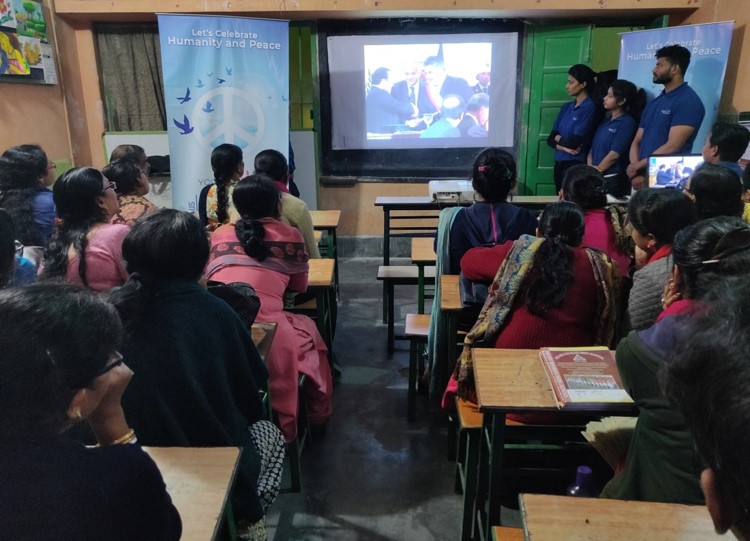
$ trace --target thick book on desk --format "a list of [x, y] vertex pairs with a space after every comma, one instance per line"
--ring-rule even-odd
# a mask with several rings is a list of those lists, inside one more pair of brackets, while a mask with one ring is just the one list
[[543, 366], [551, 384], [559, 408], [600, 409], [603, 403], [624, 404], [633, 404], [632, 400], [623, 388], [613, 353], [607, 347], [592, 347], [587, 349], [575, 348], [541, 348], [540, 355]]

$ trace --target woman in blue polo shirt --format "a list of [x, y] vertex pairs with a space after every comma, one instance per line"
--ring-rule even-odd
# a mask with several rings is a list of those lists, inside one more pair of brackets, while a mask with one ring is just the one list
[[595, 81], [595, 74], [591, 68], [582, 64], [576, 64], [569, 69], [566, 86], [567, 94], [575, 99], [562, 107], [547, 141], [550, 146], [555, 149], [554, 179], [557, 193], [561, 189], [564, 173], [569, 167], [586, 162], [587, 157], [597, 120], [597, 106], [589, 96], [593, 92]]
[[617, 80], [612, 83], [603, 99], [603, 107], [609, 114], [597, 129], [592, 142], [591, 150], [588, 155], [587, 163], [601, 171], [605, 178], [607, 192], [617, 197], [622, 197], [630, 193], [630, 182], [626, 174], [630, 146], [637, 130], [639, 119], [647, 98], [643, 89], [639, 89], [632, 83], [626, 80]]

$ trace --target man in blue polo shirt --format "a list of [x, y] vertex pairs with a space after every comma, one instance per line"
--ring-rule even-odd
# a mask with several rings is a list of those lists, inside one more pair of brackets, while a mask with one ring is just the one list
[[723, 122], [717, 122], [712, 127], [711, 132], [704, 145], [702, 151], [703, 158], [706, 163], [711, 163], [728, 169], [738, 174], [741, 179], [744, 171], [738, 163], [750, 145], [750, 131], [740, 124]]
[[641, 118], [638, 130], [630, 148], [630, 164], [626, 170], [634, 189], [639, 190], [646, 186], [646, 172], [649, 156], [655, 154], [691, 153], [694, 140], [705, 115], [705, 108], [695, 91], [683, 79], [690, 62], [690, 51], [680, 45], [671, 45], [659, 49], [656, 53], [657, 62], [652, 71], [654, 83], [665, 85], [663, 92], [648, 104]]

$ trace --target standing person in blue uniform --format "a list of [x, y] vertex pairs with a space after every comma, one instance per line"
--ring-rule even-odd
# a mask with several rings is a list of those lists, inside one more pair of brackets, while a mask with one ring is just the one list
[[586, 162], [597, 169], [603, 174], [607, 193], [621, 198], [630, 192], [630, 183], [626, 173], [630, 146], [637, 129], [637, 123], [646, 100], [644, 89], [637, 89], [634, 84], [626, 80], [617, 80], [612, 83], [603, 99], [604, 108], [610, 116], [601, 123], [594, 136], [591, 149]]
[[417, 107], [408, 102], [397, 101], [390, 93], [392, 85], [389, 79], [389, 72], [387, 68], [381, 67], [376, 69], [371, 76], [371, 86], [366, 98], [366, 121], [368, 133], [393, 133], [397, 125], [402, 124], [401, 116], [416, 117]]
[[569, 68], [566, 86], [567, 94], [575, 99], [562, 107], [547, 141], [549, 146], [555, 149], [554, 179], [557, 193], [560, 191], [565, 171], [572, 166], [586, 162], [597, 119], [597, 106], [593, 101], [590, 96], [595, 84], [595, 73], [587, 65], [577, 64]]
[[659, 49], [656, 53], [657, 61], [652, 71], [654, 83], [664, 85], [663, 92], [647, 105], [630, 149], [630, 164], [626, 170], [634, 190], [639, 190], [646, 186], [648, 156], [656, 154], [691, 154], [694, 141], [705, 114], [705, 108], [698, 95], [684, 80], [685, 74], [690, 62], [690, 50], [678, 45], [672, 45]]

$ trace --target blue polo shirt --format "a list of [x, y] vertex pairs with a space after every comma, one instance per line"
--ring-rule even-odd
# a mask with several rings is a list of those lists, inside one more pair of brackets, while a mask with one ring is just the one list
[[567, 138], [575, 135], [583, 138], [582, 150], [578, 154], [574, 156], [562, 151], [555, 151], [555, 161], [574, 161], [585, 162], [590, 146], [595, 127], [596, 111], [596, 106], [591, 98], [587, 97], [582, 103], [576, 106], [575, 100], [566, 104], [562, 107], [553, 127], [562, 137]]
[[696, 137], [705, 114], [705, 108], [698, 95], [686, 82], [668, 93], [664, 91], [647, 105], [641, 118], [639, 127], [643, 128], [643, 136], [640, 144], [639, 159], [645, 159], [668, 140], [669, 131], [673, 126], [684, 125], [693, 127], [694, 131], [683, 147], [675, 153], [690, 154]]
[[599, 127], [594, 136], [591, 149], [592, 163], [597, 166], [611, 150], [620, 154], [618, 159], [608, 170], [601, 172], [606, 175], [624, 173], [628, 162], [629, 149], [637, 129], [637, 124], [632, 116], [624, 112], [618, 118], [605, 120]]

